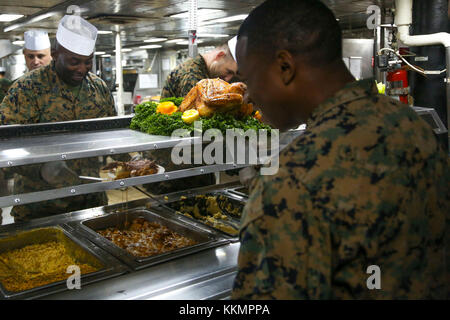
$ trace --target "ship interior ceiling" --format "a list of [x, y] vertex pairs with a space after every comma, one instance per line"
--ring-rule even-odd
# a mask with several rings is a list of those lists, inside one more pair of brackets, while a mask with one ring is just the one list
[[[131, 48], [141, 45], [151, 37], [162, 37], [170, 39], [187, 39], [189, 1], [181, 0], [161, 0], [153, 1], [131, 0], [62, 1], [54, 0], [34, 0], [26, 1], [26, 5], [18, 6], [16, 1], [8, 0], [0, 0], [0, 12], [7, 14], [15, 14], [24, 15], [20, 19], [10, 22], [0, 22], [0, 39], [21, 40], [25, 31], [32, 28], [39, 28], [47, 30], [52, 38], [55, 34], [58, 22], [71, 4], [81, 7], [81, 15], [95, 25], [100, 31], [120, 31], [121, 39], [123, 48]], [[198, 0], [199, 18], [198, 32], [202, 45], [213, 45], [221, 42], [225, 39], [218, 37], [202, 37], [201, 33], [208, 34], [226, 34], [230, 37], [236, 33], [242, 20], [218, 23], [210, 22], [216, 19], [233, 16], [247, 14], [256, 6], [263, 2], [262, 0]], [[334, 11], [341, 24], [344, 34], [357, 35], [360, 30], [364, 35], [371, 34], [365, 26], [367, 18], [366, 9], [373, 4], [384, 8], [393, 6], [393, 0], [374, 0], [370, 1], [342, 0], [338, 1], [330, 0], [323, 1]], [[113, 51], [115, 47], [115, 37], [111, 34], [99, 34], [96, 50], [101, 51]], [[175, 43], [164, 43], [164, 48], [181, 48]], [[9, 26], [13, 26], [8, 30], [4, 30]]]

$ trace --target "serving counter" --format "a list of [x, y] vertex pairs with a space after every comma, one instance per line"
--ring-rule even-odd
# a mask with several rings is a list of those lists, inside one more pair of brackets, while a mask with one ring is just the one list
[[[231, 193], [238, 185], [232, 184], [217, 185], [159, 196], [155, 200], [144, 199], [128, 202], [124, 211], [124, 204], [100, 207], [33, 220], [31, 222], [6, 225], [0, 227], [0, 241], [30, 230], [40, 230], [51, 227], [61, 229], [82, 248], [98, 256], [105, 265], [105, 272], [88, 277], [81, 277], [81, 289], [68, 289], [65, 281], [58, 282], [22, 293], [9, 293], [0, 285], [0, 299], [169, 299], [220, 299], [229, 297], [235, 275], [239, 245], [237, 237], [230, 236], [201, 223], [197, 223], [184, 216], [174, 216], [173, 213], [164, 211], [156, 200], [170, 202], [186, 197], [218, 191], [240, 201], [246, 200]], [[154, 215], [198, 232], [207, 237], [207, 241], [199, 246], [180, 251], [137, 262], [121, 252], [119, 248], [101, 238], [80, 228], [83, 222], [96, 220], [113, 216], [121, 216], [128, 212], [137, 212], [139, 216], [143, 211], [150, 212]]]
[[[0, 283], [0, 299], [225, 299], [230, 297], [232, 285], [236, 272], [239, 247], [238, 235], [240, 214], [247, 200], [248, 191], [237, 182], [232, 182], [148, 197], [144, 199], [57, 215], [33, 220], [29, 222], [0, 226], [0, 255], [12, 248], [20, 248], [29, 243], [17, 241], [24, 233], [38, 230], [40, 239], [57, 230], [66, 236], [66, 240], [84, 251], [83, 256], [91, 256], [86, 261], [96, 260], [99, 264], [96, 272], [81, 274], [81, 289], [69, 289], [67, 282], [63, 280], [51, 282], [34, 288], [16, 292], [9, 291]], [[184, 140], [195, 144], [197, 137], [175, 138], [148, 135], [128, 129], [131, 117], [115, 118], [20, 126], [0, 126], [0, 168], [10, 168], [59, 160], [68, 160], [166, 148], [171, 148]], [[5, 207], [85, 194], [146, 184], [246, 167], [232, 163], [199, 166], [185, 169], [109, 181], [104, 181], [21, 194], [14, 194], [0, 197], [0, 207]], [[193, 240], [191, 244], [149, 257], [136, 257], [119, 244], [102, 236], [98, 231], [110, 227], [123, 228], [131, 223], [140, 218], [144, 223], [161, 225], [183, 237]], [[200, 199], [213, 195], [222, 213], [213, 217], [195, 212], [183, 214], [179, 206], [191, 199]], [[281, 149], [303, 131], [294, 131], [282, 136], [280, 140]], [[237, 209], [227, 211], [218, 198], [227, 200], [227, 208]]]

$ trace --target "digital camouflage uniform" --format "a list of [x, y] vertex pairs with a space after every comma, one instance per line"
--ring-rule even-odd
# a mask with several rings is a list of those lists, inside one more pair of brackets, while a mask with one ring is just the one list
[[187, 60], [182, 64], [178, 66], [171, 72], [167, 78], [161, 94], [161, 98], [176, 97], [185, 97], [189, 92], [200, 80], [210, 78], [209, 75], [206, 63], [202, 56], [199, 55], [195, 58], [191, 58]]
[[12, 83], [13, 82], [5, 78], [1, 78], [0, 81], [0, 104], [6, 94], [9, 88]]
[[[7, 188], [6, 181], [4, 178], [4, 175], [3, 170], [0, 169], [0, 197], [5, 195], [2, 191]], [[2, 225], [2, 208], [0, 208], [0, 225]]]
[[[238, 261], [238, 271], [232, 295], [233, 299], [414, 299], [445, 298], [446, 276], [444, 234], [448, 224], [450, 203], [448, 188], [450, 180], [447, 155], [440, 149], [432, 130], [411, 108], [378, 93], [373, 79], [352, 83], [315, 109], [307, 124], [307, 129], [303, 135], [295, 139], [280, 155], [280, 170], [275, 176], [259, 176], [253, 181], [251, 194], [243, 214], [240, 236], [241, 245]], [[369, 290], [366, 283], [373, 272], [366, 273], [370, 265], [378, 265], [381, 272], [381, 290]]]
[[[36, 69], [19, 78], [11, 87], [0, 107], [0, 121], [2, 125], [39, 123], [77, 120], [115, 116], [114, 101], [110, 92], [103, 80], [90, 72], [84, 80], [76, 97], [72, 91], [57, 75], [54, 60], [50, 65]], [[65, 198], [14, 207], [11, 213], [15, 218], [15, 222], [51, 215], [93, 207], [107, 204], [106, 194], [98, 193]], [[28, 166], [15, 167], [14, 171], [19, 174], [15, 177], [14, 190], [15, 194], [46, 190], [55, 188], [41, 179], [40, 174], [40, 165], [32, 165]], [[100, 165], [97, 157], [91, 158], [67, 161], [67, 166], [80, 175], [97, 177]]]
[[[201, 80], [209, 77], [206, 63], [200, 54], [195, 58], [186, 60], [184, 63], [178, 66], [171, 72], [166, 81], [161, 94], [161, 98], [176, 97], [185, 97], [194, 86]], [[214, 175], [208, 174], [206, 175], [196, 176], [192, 177], [145, 185], [145, 189], [154, 194], [160, 194], [167, 193], [214, 184]], [[146, 152], [143, 157], [154, 160], [160, 165], [164, 167], [166, 171], [171, 171], [184, 169], [192, 167], [191, 165], [174, 165], [171, 160], [171, 154], [172, 148]]]

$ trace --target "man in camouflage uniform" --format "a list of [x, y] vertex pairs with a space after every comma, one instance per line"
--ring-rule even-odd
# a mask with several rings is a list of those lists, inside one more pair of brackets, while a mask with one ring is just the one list
[[[80, 18], [85, 28], [94, 28], [95, 32], [91, 32], [87, 35], [80, 34], [92, 48], [83, 48], [79, 51], [71, 51], [70, 43], [70, 39], [64, 38], [64, 34], [57, 33], [57, 43], [52, 62], [48, 65], [29, 72], [17, 80], [11, 87], [0, 107], [0, 124], [4, 125], [19, 124], [27, 124], [76, 120], [115, 116], [114, 101], [110, 92], [103, 80], [88, 71], [92, 68], [93, 51], [96, 39], [86, 39], [96, 33], [96, 28]], [[78, 180], [78, 175], [89, 176], [98, 176], [99, 163], [97, 158], [92, 158], [40, 165], [33, 165], [13, 168], [18, 175], [15, 180], [14, 189], [15, 194], [46, 190], [82, 183]], [[15, 217], [15, 221], [25, 221], [30, 219], [104, 205], [108, 203], [104, 193], [98, 193], [72, 197], [13, 207], [11, 214]], [[67, 23], [67, 15], [59, 24], [58, 33], [64, 25], [67, 29], [72, 25]], [[67, 43], [65, 48], [61, 42]]]
[[[243, 214], [240, 235], [241, 244], [238, 261], [238, 272], [231, 297], [238, 299], [442, 299], [446, 297], [446, 278], [449, 269], [445, 261], [445, 238], [450, 204], [448, 188], [449, 175], [447, 155], [442, 151], [432, 130], [411, 108], [385, 96], [379, 95], [373, 79], [356, 82], [342, 63], [341, 32], [332, 12], [321, 2], [313, 0], [268, 0], [253, 11], [240, 27], [237, 49], [238, 72], [246, 81], [252, 98], [262, 106], [262, 110], [275, 127], [285, 130], [306, 121], [307, 130], [280, 153], [280, 169], [276, 175], [258, 176], [251, 182], [251, 194]], [[371, 270], [369, 266], [378, 266], [380, 273]], [[373, 288], [379, 278], [381, 289]]]
[[161, 94], [161, 98], [174, 97], [185, 97], [189, 92], [200, 80], [210, 78], [220, 78], [228, 82], [235, 76], [237, 70], [237, 66], [232, 54], [227, 44], [224, 44], [203, 55], [199, 54], [196, 58], [190, 58], [178, 66], [171, 72], [167, 78]]
[[6, 70], [2, 67], [0, 67], [0, 104], [12, 83], [13, 82], [5, 78], [5, 76]]

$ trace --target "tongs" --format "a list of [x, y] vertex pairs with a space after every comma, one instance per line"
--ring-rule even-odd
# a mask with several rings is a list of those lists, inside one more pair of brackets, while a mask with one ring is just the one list
[[139, 191], [145, 195], [149, 197], [156, 202], [162, 207], [169, 211], [169, 212], [174, 213], [178, 215], [180, 214], [178, 212], [172, 208], [171, 208], [168, 206], [163, 202], [155, 197], [149, 193], [136, 186], [134, 186], [132, 187]]
[[105, 178], [94, 177], [86, 176], [80, 176], [77, 178], [84, 180], [100, 181], [106, 181], [109, 179]]

